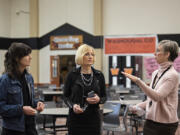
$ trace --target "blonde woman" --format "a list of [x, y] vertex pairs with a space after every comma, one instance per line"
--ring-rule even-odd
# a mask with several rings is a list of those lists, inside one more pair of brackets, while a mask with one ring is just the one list
[[100, 135], [101, 127], [101, 120], [99, 108], [99, 104], [103, 104], [106, 100], [105, 85], [105, 80], [103, 74], [99, 71], [92, 67], [95, 61], [95, 53], [94, 48], [88, 45], [84, 44], [78, 48], [75, 59], [76, 64], [77, 64], [81, 66], [77, 68], [75, 68], [68, 74], [65, 84], [64, 93], [64, 100], [70, 109], [69, 108], [68, 127], [69, 135]]
[[[177, 42], [168, 40], [164, 40], [159, 43], [159, 45], [155, 53], [155, 58], [157, 62], [160, 66], [158, 70], [154, 71], [152, 75], [152, 81], [150, 86], [148, 86], [141, 80], [135, 76], [122, 72], [123, 74], [137, 84], [146, 95], [147, 95], [148, 99], [144, 102], [138, 104], [137, 106], [141, 108], [146, 110], [146, 121], [144, 127], [143, 135], [174, 135], [176, 131], [178, 124], [177, 108], [178, 104], [178, 95], [179, 77], [178, 73], [176, 71], [173, 66], [173, 62], [176, 58], [178, 55], [178, 50], [179, 50]], [[134, 111], [136, 111], [135, 106], [133, 110]]]

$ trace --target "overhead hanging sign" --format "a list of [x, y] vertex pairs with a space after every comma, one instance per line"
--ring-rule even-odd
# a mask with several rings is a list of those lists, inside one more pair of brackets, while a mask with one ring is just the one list
[[70, 35], [68, 36], [51, 36], [50, 39], [50, 49], [53, 50], [59, 50], [63, 49], [61, 50], [73, 49], [77, 49], [83, 42], [83, 36], [81, 35]]
[[157, 42], [157, 36], [155, 35], [141, 35], [139, 36], [135, 35], [133, 36], [105, 36], [104, 39], [104, 44], [105, 54], [110, 55], [141, 55], [150, 54], [154, 53], [156, 48]]

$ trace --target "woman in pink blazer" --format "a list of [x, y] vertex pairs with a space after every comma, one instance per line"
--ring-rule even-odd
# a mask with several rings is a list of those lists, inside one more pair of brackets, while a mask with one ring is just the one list
[[137, 84], [141, 89], [147, 96], [147, 100], [134, 106], [132, 110], [136, 112], [136, 107], [140, 107], [140, 108], [145, 110], [146, 112], [146, 121], [144, 126], [143, 133], [145, 135], [174, 135], [176, 131], [178, 124], [177, 108], [178, 104], [178, 94], [179, 80], [179, 76], [173, 66], [173, 62], [176, 58], [178, 56], [179, 48], [177, 42], [168, 40], [164, 40], [159, 43], [155, 53], [155, 58], [158, 64], [160, 65], [158, 70], [154, 71], [152, 75], [152, 81], [150, 85], [151, 86], [146, 85], [141, 79], [135, 76], [122, 72], [122, 74], [123, 74]]

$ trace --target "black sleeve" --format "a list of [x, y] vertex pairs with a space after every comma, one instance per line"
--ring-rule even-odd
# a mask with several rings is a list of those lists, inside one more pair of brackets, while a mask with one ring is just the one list
[[104, 104], [107, 99], [106, 92], [105, 79], [103, 74], [101, 73], [99, 81], [100, 85], [100, 104]]
[[73, 104], [70, 98], [72, 90], [71, 92], [71, 86], [73, 82], [73, 75], [71, 71], [67, 76], [66, 79], [64, 87], [63, 95], [64, 94], [63, 98], [65, 103], [69, 108], [73, 108]]

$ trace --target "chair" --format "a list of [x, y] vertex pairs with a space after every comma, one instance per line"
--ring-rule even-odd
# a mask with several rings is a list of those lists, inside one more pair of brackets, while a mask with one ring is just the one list
[[106, 91], [107, 95], [107, 100], [119, 100], [119, 94], [116, 94], [115, 89], [108, 89], [107, 87]]
[[44, 101], [44, 96], [42, 90], [43, 89], [35, 89], [34, 93], [35, 95], [35, 97], [33, 98], [38, 99]]
[[133, 134], [133, 130], [135, 127], [135, 133], [136, 135], [141, 134], [143, 133], [142, 129], [140, 132], [139, 129], [140, 125], [142, 127], [144, 124], [145, 119], [145, 115], [141, 116], [137, 116], [136, 114], [131, 114], [133, 113], [129, 114], [130, 118], [130, 126], [132, 127], [132, 131], [131, 131]]
[[121, 106], [121, 104], [119, 103], [114, 103], [108, 102], [104, 104], [104, 108], [110, 109], [114, 111], [110, 113], [108, 113], [108, 114], [104, 116], [103, 121], [103, 130], [107, 131], [107, 135], [109, 135], [110, 130], [112, 133], [112, 135], [114, 135], [114, 132], [120, 132], [124, 130], [120, 127], [120, 121], [119, 117]]
[[[45, 128], [50, 127], [54, 126], [53, 125], [53, 117], [49, 116], [45, 116], [41, 115], [38, 114], [36, 117], [37, 128], [38, 134], [39, 135], [45, 135], [49, 133], [51, 133], [51, 131], [46, 131]], [[56, 107], [56, 103], [52, 101], [48, 102], [44, 102], [46, 108], [55, 108]]]
[[128, 128], [127, 120], [129, 109], [129, 105], [125, 105], [125, 107], [123, 115], [123, 122], [125, 129], [126, 132]]

